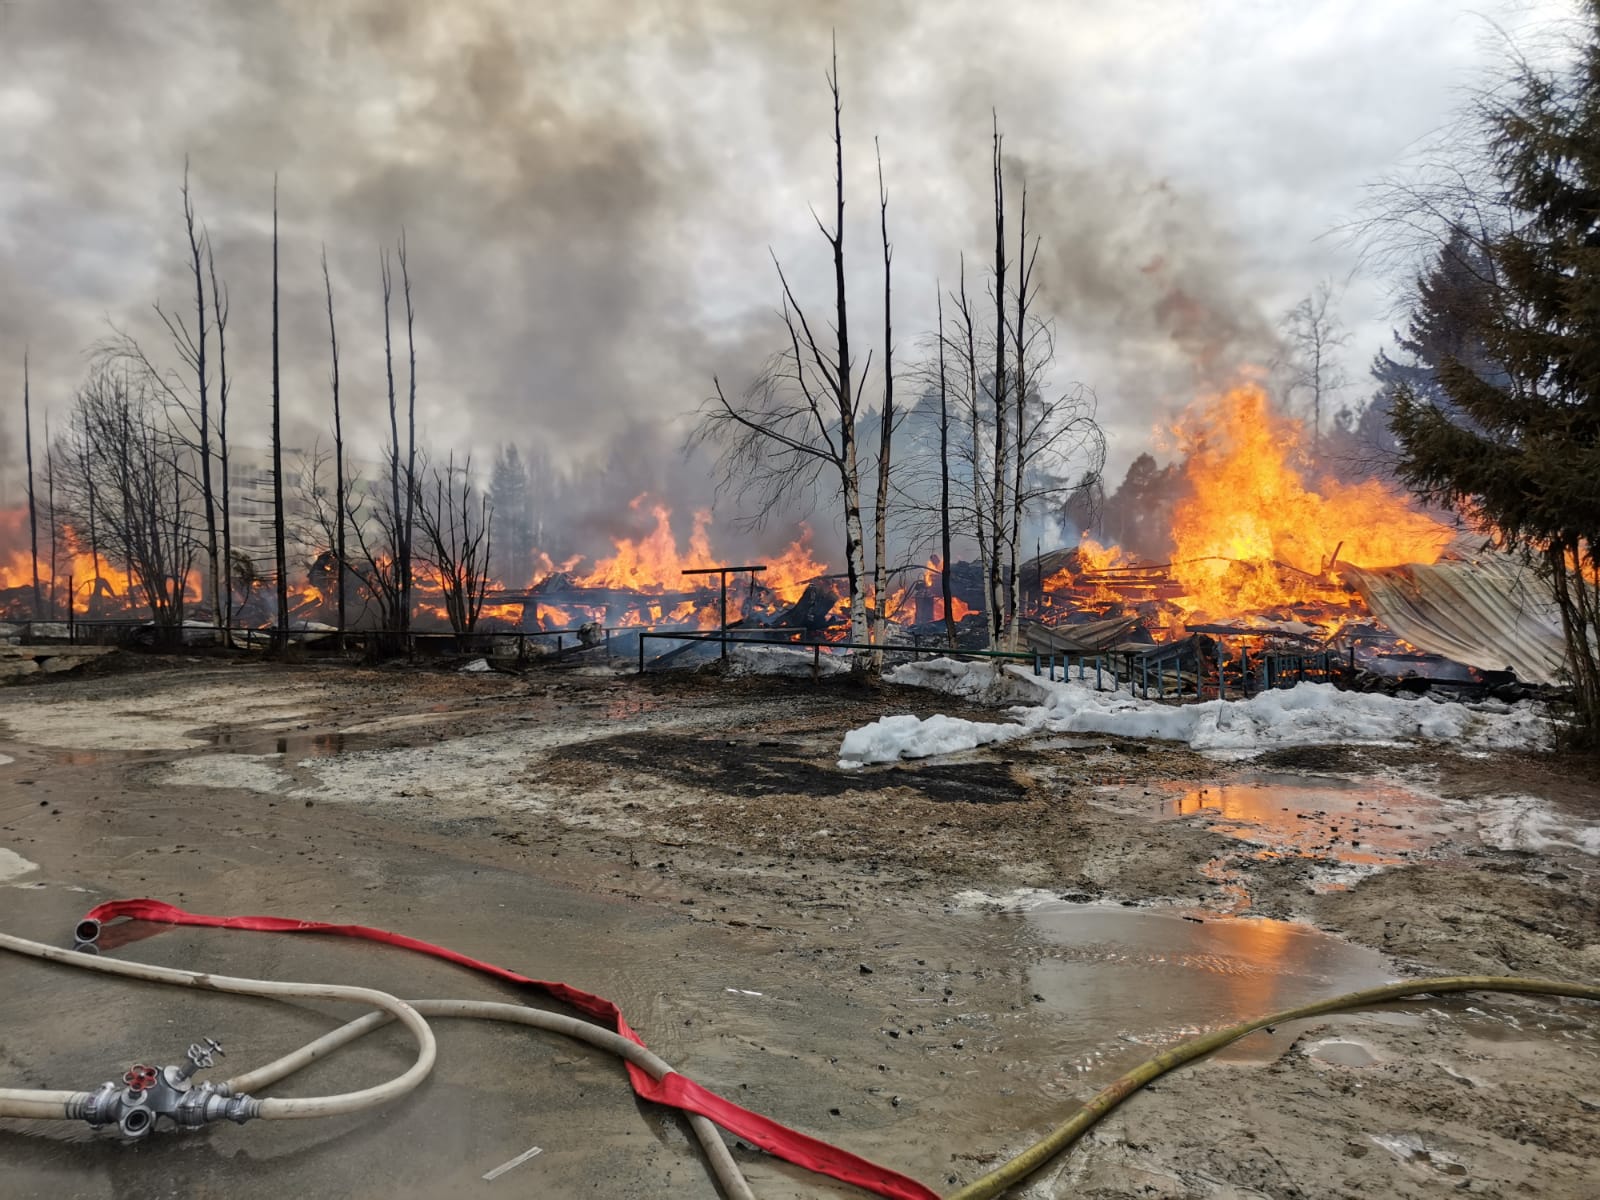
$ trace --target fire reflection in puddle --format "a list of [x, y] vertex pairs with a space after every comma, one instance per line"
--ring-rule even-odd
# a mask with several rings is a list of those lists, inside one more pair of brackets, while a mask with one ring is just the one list
[[[1158, 801], [1158, 818], [1198, 818], [1211, 830], [1243, 843], [1240, 852], [1257, 861], [1300, 860], [1313, 868], [1312, 886], [1321, 891], [1342, 890], [1363, 874], [1426, 857], [1449, 828], [1438, 801], [1397, 786], [1371, 782], [1357, 784], [1337, 779], [1284, 781], [1264, 776], [1246, 782], [1184, 788], [1168, 793]], [[1201, 871], [1222, 889], [1235, 912], [1249, 907], [1248, 891], [1238, 880], [1237, 853], [1212, 860]]]
[[[1261, 1014], [1382, 982], [1389, 978], [1382, 955], [1309, 926], [1277, 920], [1215, 917], [1202, 920], [1171, 913], [1062, 903], [1030, 908], [1020, 916], [1042, 953], [1029, 975], [1036, 999], [1059, 1024], [1067, 1053], [1056, 1060], [1058, 1074], [1043, 1084], [1068, 1090], [1110, 1076], [1178, 1042]], [[1270, 1061], [1285, 1051], [1301, 1030], [1298, 1024], [1250, 1034], [1221, 1055], [1236, 1061]]]

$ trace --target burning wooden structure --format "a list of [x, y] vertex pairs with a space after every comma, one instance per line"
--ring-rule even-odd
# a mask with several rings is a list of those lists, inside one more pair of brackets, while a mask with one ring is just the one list
[[[1457, 531], [1418, 509], [1398, 492], [1372, 480], [1351, 483], [1320, 477], [1294, 423], [1274, 413], [1260, 389], [1243, 387], [1197, 406], [1174, 427], [1186, 490], [1171, 516], [1170, 553], [1160, 561], [1145, 561], [1087, 537], [1019, 564], [1017, 646], [1053, 661], [1120, 658], [1128, 676], [1154, 670], [1162, 693], [1170, 677], [1181, 690], [1240, 688], [1318, 663], [1317, 670], [1471, 683], [1512, 677], [1543, 684], [1557, 680], [1561, 658], [1559, 634], [1535, 590], [1502, 561], [1456, 541]], [[695, 513], [686, 546], [680, 546], [667, 507], [639, 498], [631, 506], [652, 527], [640, 537], [615, 539], [609, 555], [556, 562], [541, 553], [532, 579], [491, 588], [478, 625], [485, 632], [532, 635], [575, 630], [738, 631], [745, 636], [812, 643], [844, 640], [848, 632], [846, 582], [814, 554], [808, 528], [767, 561], [730, 567], [712, 553], [710, 513]], [[985, 569], [981, 563], [932, 561], [892, 573], [879, 640], [887, 644], [987, 646]], [[73, 580], [74, 614], [138, 617], [139, 583], [104, 560], [71, 553], [55, 572]], [[291, 622], [332, 627], [337, 567], [324, 550], [292, 594]], [[0, 609], [13, 615], [33, 602], [25, 541], [8, 535], [9, 557], [0, 558]], [[414, 629], [448, 629], [442, 600], [424, 568], [419, 572]], [[243, 620], [267, 626], [274, 616], [260, 594], [243, 604]], [[362, 628], [367, 598], [348, 583], [354, 627]], [[188, 616], [203, 619], [196, 571]], [[607, 643], [591, 638], [570, 643], [586, 653]], [[944, 620], [946, 570], [953, 621]]]

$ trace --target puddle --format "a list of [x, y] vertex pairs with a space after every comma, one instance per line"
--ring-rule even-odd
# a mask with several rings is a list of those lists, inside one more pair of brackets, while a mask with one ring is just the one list
[[378, 747], [378, 738], [343, 732], [298, 733], [263, 736], [259, 731], [239, 731], [214, 734], [208, 740], [212, 746], [229, 752], [253, 755], [282, 755], [305, 759], [336, 757], [349, 751]]
[[1306, 1045], [1302, 1052], [1308, 1057], [1330, 1065], [1355, 1068], [1374, 1066], [1378, 1060], [1368, 1047], [1359, 1042], [1343, 1039], [1329, 1039]]
[[[1391, 979], [1382, 955], [1305, 925], [1266, 919], [1185, 917], [1174, 913], [1056, 902], [989, 918], [1016, 923], [1022, 937], [1037, 946], [1039, 960], [1030, 968], [1029, 982], [1038, 1010], [1049, 1016], [1060, 1043], [1050, 1056], [1058, 1071], [1052, 1083], [1065, 1090], [1080, 1087], [1086, 1076], [1101, 1081], [1185, 1039], [1284, 1008]], [[1299, 1029], [1293, 1025], [1251, 1034], [1217, 1056], [1235, 1061], [1269, 1062], [1288, 1050]]]
[[1098, 803], [1119, 812], [1161, 820], [1191, 820], [1238, 843], [1238, 848], [1210, 861], [1200, 869], [1223, 893], [1223, 910], [1236, 915], [1248, 911], [1251, 899], [1240, 860], [1295, 862], [1304, 867], [1309, 885], [1319, 892], [1342, 890], [1375, 871], [1427, 859], [1459, 829], [1443, 801], [1389, 782], [1261, 773], [1234, 783], [1205, 785], [1178, 783], [1135, 790], [1121, 786], [1103, 786]]
[[1267, 776], [1239, 783], [1194, 787], [1160, 798], [1157, 815], [1168, 817], [1202, 816], [1212, 830], [1263, 848], [1258, 857], [1287, 855], [1328, 860], [1351, 866], [1377, 867], [1397, 865], [1427, 852], [1440, 841], [1447, 827], [1438, 801], [1393, 785], [1332, 779], [1284, 781]]

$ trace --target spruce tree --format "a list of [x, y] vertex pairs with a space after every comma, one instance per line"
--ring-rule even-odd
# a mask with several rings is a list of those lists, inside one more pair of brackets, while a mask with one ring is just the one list
[[[1479, 245], [1489, 278], [1447, 311], [1461, 326], [1456, 344], [1441, 347], [1437, 400], [1409, 382], [1398, 387], [1391, 422], [1401, 448], [1400, 476], [1422, 494], [1489, 522], [1508, 543], [1540, 557], [1563, 620], [1581, 741], [1600, 745], [1600, 363], [1600, 0], [1589, 0], [1585, 36], [1570, 67], [1552, 74], [1521, 68], [1512, 87], [1486, 97], [1480, 109], [1491, 177], [1510, 218]], [[1419, 316], [1431, 316], [1424, 287]]]

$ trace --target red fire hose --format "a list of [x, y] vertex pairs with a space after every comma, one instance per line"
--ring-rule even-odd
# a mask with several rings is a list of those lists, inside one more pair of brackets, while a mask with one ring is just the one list
[[[915, 1180], [792, 1129], [719, 1096], [680, 1074], [670, 1073], [657, 1081], [631, 1062], [626, 1065], [631, 1085], [638, 1097], [705, 1117], [726, 1131], [783, 1160], [893, 1200], [939, 1200], [937, 1193]], [[265, 932], [330, 934], [367, 940], [435, 957], [525, 987], [539, 990], [598, 1020], [639, 1045], [645, 1044], [613, 1002], [562, 983], [538, 980], [431, 943], [369, 926], [315, 922], [269, 916], [220, 916], [191, 913], [156, 899], [133, 899], [103, 903], [90, 910], [86, 918], [104, 923], [120, 917], [166, 924], [200, 926]]]

